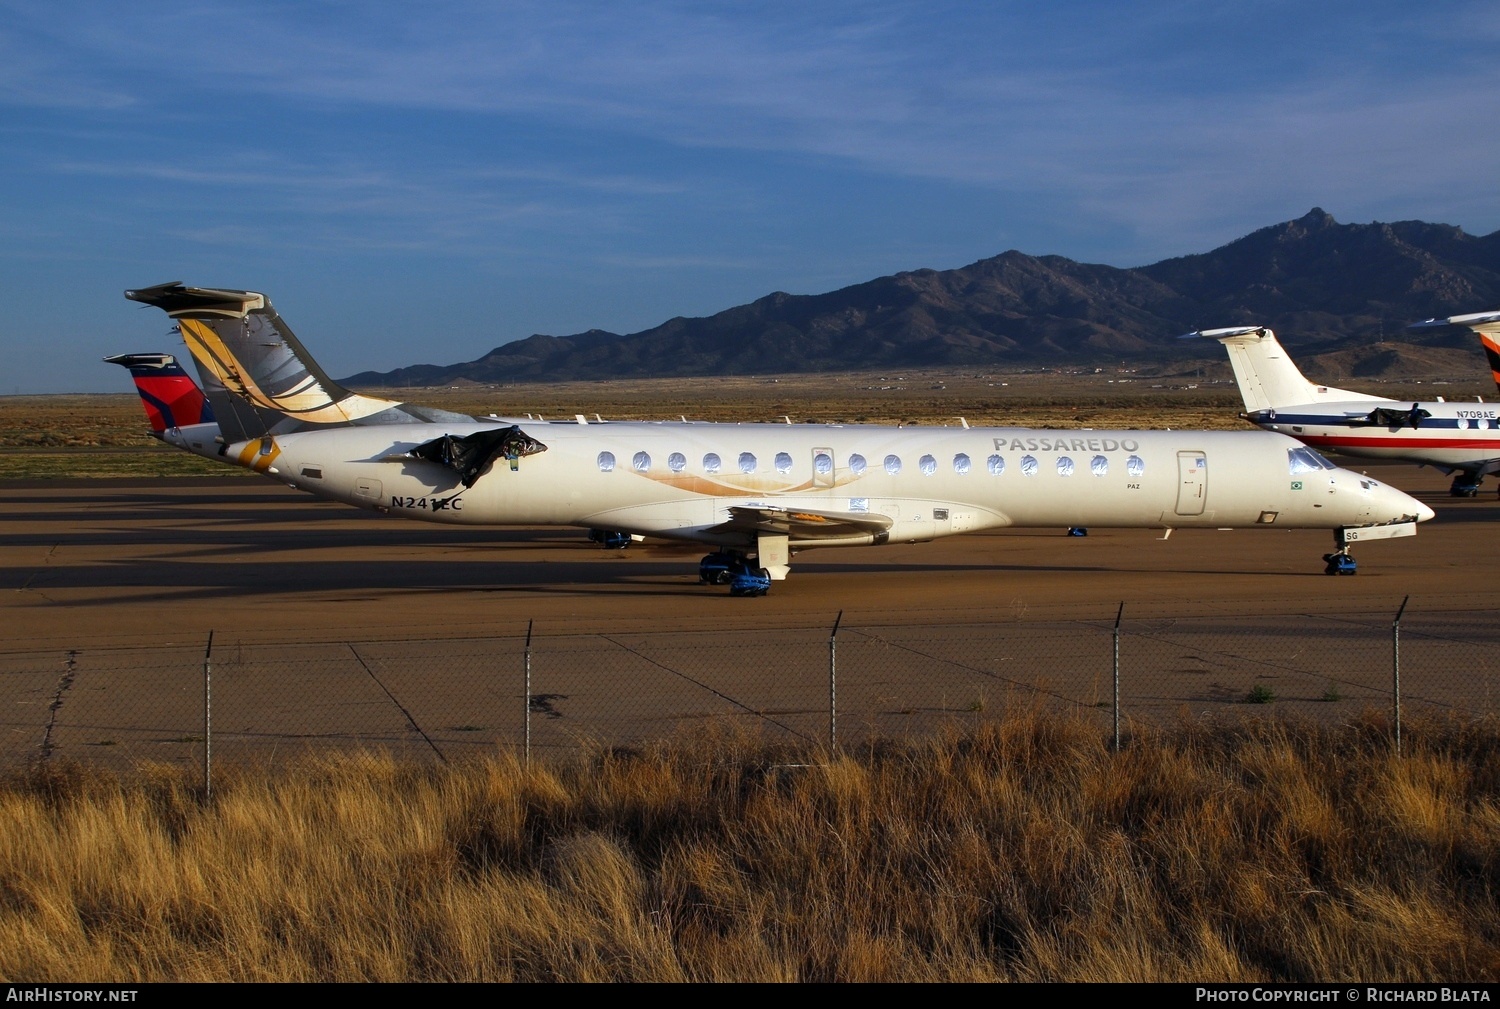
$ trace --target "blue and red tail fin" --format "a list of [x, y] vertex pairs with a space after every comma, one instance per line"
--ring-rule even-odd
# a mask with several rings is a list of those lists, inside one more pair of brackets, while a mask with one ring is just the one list
[[106, 357], [104, 361], [121, 365], [130, 371], [153, 431], [159, 434], [170, 428], [215, 422], [213, 411], [202, 391], [172, 355], [163, 353], [136, 353]]

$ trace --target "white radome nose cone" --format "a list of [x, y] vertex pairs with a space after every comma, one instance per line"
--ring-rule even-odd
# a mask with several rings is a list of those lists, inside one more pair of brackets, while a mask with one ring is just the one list
[[1417, 521], [1422, 522], [1432, 519], [1435, 515], [1434, 509], [1420, 502], [1415, 502]]

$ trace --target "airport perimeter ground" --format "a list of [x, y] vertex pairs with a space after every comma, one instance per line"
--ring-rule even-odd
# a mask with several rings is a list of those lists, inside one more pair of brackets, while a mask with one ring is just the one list
[[[1492, 480], [1478, 499], [1452, 499], [1442, 473], [1409, 465], [1351, 464], [1414, 494], [1438, 511], [1412, 538], [1363, 544], [1355, 552], [1361, 571], [1353, 577], [1327, 577], [1321, 557], [1333, 547], [1331, 533], [1272, 529], [1217, 531], [1090, 530], [1088, 537], [1068, 537], [1062, 528], [968, 535], [922, 544], [806, 551], [795, 559], [791, 577], [762, 599], [739, 599], [696, 581], [701, 548], [650, 542], [612, 553], [589, 543], [581, 529], [439, 527], [321, 502], [262, 477], [247, 476], [0, 480], [0, 653], [33, 670], [25, 711], [8, 715], [11, 758], [33, 751], [45, 726], [77, 715], [77, 699], [57, 716], [50, 705], [68, 652], [169, 645], [200, 651], [212, 632], [215, 646], [400, 641], [407, 655], [438, 651], [450, 639], [546, 637], [692, 632], [721, 638], [718, 648], [734, 669], [732, 641], [761, 641], [759, 663], [777, 665], [777, 641], [827, 638], [786, 629], [828, 629], [841, 613], [845, 627], [903, 627], [957, 640], [987, 622], [1031, 620], [1110, 622], [1123, 602], [1127, 618], [1217, 617], [1244, 622], [1285, 614], [1357, 615], [1370, 627], [1386, 626], [1408, 596], [1407, 615], [1488, 622], [1499, 611], [1500, 509]], [[1390, 645], [1377, 629], [1364, 644], [1372, 695]], [[148, 449], [96, 444], [95, 466]], [[821, 732], [816, 698], [801, 698], [808, 737]], [[130, 710], [151, 714], [154, 701], [130, 682]], [[140, 407], [123, 396], [99, 427], [115, 431], [120, 410]], [[601, 716], [620, 706], [619, 693], [597, 701]], [[1301, 692], [1317, 702], [1324, 683], [1310, 679]], [[1162, 687], [1161, 704], [1180, 703], [1182, 692]], [[643, 705], [649, 699], [632, 680], [625, 693]], [[459, 684], [450, 702], [457, 713], [467, 688]], [[1364, 704], [1346, 683], [1343, 705]], [[267, 689], [267, 706], [291, 701]], [[193, 460], [167, 450], [166, 461]], [[800, 655], [803, 666], [825, 660]]]
[[544, 633], [797, 627], [831, 624], [836, 615], [867, 624], [970, 624], [1001, 616], [1114, 612], [1121, 601], [1134, 612], [1256, 614], [1394, 610], [1410, 595], [1412, 610], [1500, 610], [1500, 505], [1492, 489], [1475, 499], [1450, 499], [1443, 475], [1411, 466], [1366, 465], [1359, 468], [1415, 494], [1438, 512], [1413, 538], [1364, 544], [1355, 551], [1361, 570], [1353, 577], [1326, 577], [1320, 557], [1332, 547], [1331, 533], [1293, 530], [1178, 531], [1164, 541], [1159, 531], [1093, 529], [1086, 538], [1067, 537], [1063, 529], [1006, 531], [877, 548], [813, 550], [797, 555], [790, 578], [761, 599], [738, 599], [697, 583], [696, 566], [702, 548], [649, 543], [607, 552], [587, 542], [581, 529], [448, 527], [408, 521], [315, 500], [267, 480], [247, 477], [0, 482], [0, 648], [33, 650], [202, 641], [211, 630], [224, 639], [331, 641], [522, 634], [530, 620]]

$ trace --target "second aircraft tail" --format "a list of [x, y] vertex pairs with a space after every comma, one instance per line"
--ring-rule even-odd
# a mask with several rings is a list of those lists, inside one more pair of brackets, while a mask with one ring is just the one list
[[121, 365], [129, 370], [154, 433], [160, 435], [169, 429], [216, 422], [213, 410], [205, 395], [172, 355], [164, 353], [137, 353], [116, 355], [104, 358], [106, 362]]
[[1219, 340], [1226, 347], [1247, 414], [1251, 414], [1298, 405], [1350, 400], [1383, 401], [1387, 398], [1314, 384], [1304, 376], [1278, 342], [1273, 331], [1264, 327], [1247, 326], [1199, 331], [1187, 334], [1183, 338], [1205, 337]]

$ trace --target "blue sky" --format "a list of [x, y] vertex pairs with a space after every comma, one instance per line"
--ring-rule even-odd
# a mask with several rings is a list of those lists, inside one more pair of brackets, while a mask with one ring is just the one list
[[162, 314], [124, 301], [121, 290], [172, 280], [264, 291], [332, 374], [473, 359], [499, 344], [538, 332], [639, 331], [678, 315], [707, 315], [771, 292], [818, 293], [905, 269], [957, 267], [1011, 249], [1126, 267], [1209, 249], [1320, 205], [1342, 222], [1426, 219], [1484, 235], [1500, 227], [1499, 7], [1491, 2], [879, 3], [607, 3], [97, 2], [0, 0], [0, 344], [7, 362], [0, 393], [128, 390], [125, 373], [99, 361], [107, 353], [181, 349]]

